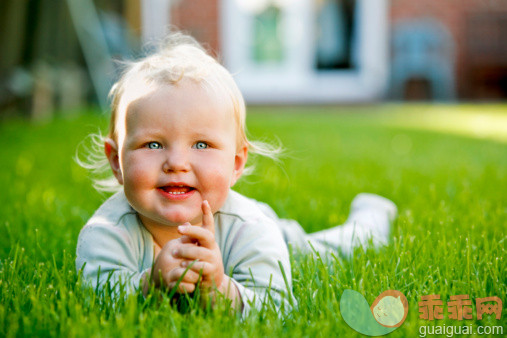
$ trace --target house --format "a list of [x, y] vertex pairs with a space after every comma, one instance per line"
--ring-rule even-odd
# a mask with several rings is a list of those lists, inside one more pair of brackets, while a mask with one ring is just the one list
[[[386, 98], [405, 99], [439, 99], [498, 100], [507, 98], [507, 45], [503, 40], [507, 33], [507, 0], [302, 0], [195, 0], [191, 1], [173, 1], [169, 8], [168, 23], [187, 31], [212, 48], [234, 75], [248, 102], [271, 103], [302, 103], [357, 102], [378, 101]], [[404, 31], [411, 42], [413, 53], [417, 55], [426, 71], [411, 72], [406, 65], [400, 93], [396, 93], [397, 79], [397, 53], [402, 54], [394, 42]], [[145, 5], [153, 6], [164, 1], [142, 0]]]
[[[507, 33], [507, 0], [185, 0], [66, 0], [54, 1], [40, 0], [22, 1], [8, 0], [1, 3], [0, 40], [3, 46], [0, 61], [0, 108], [10, 104], [21, 95], [32, 95], [38, 87], [42, 97], [51, 92], [59, 103], [87, 88], [83, 85], [73, 87], [78, 81], [69, 81], [69, 85], [61, 86], [62, 81], [52, 81], [60, 74], [73, 74], [74, 79], [82, 78], [83, 74], [76, 70], [76, 66], [87, 69], [85, 83], [92, 84], [96, 94], [85, 93], [82, 97], [99, 97], [104, 107], [106, 82], [105, 74], [112, 74], [111, 65], [96, 61], [109, 59], [113, 55], [135, 55], [136, 44], [133, 40], [149, 41], [164, 36], [169, 26], [187, 31], [211, 50], [232, 73], [249, 103], [325, 103], [374, 102], [387, 99], [446, 100], [501, 100], [507, 98], [507, 44], [503, 41]], [[41, 59], [46, 66], [40, 68]], [[89, 37], [91, 31], [97, 38]]]
[[196, 1], [175, 1], [171, 7], [170, 23], [189, 32], [199, 40], [209, 45], [233, 74], [247, 101], [251, 103], [312, 103], [357, 102], [379, 100], [385, 97], [388, 87], [388, 72], [389, 4], [387, 0], [354, 1], [272, 0], [251, 1], [247, 0], [200, 0]]

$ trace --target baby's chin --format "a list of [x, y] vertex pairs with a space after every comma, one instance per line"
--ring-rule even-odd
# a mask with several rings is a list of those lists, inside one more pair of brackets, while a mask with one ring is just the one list
[[178, 226], [188, 222], [192, 225], [200, 225], [202, 222], [202, 218], [201, 216], [195, 217], [190, 217], [187, 215], [170, 215], [172, 216], [167, 216], [163, 218], [163, 224], [167, 226]]

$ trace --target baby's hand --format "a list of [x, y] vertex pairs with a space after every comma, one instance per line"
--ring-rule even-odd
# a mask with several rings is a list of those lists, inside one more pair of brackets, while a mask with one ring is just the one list
[[[173, 252], [178, 251], [182, 245], [191, 245], [196, 246], [188, 236], [182, 236], [181, 238], [175, 239], [168, 242], [161, 250], [156, 259], [152, 269], [151, 278], [152, 281], [157, 288], [162, 285], [172, 289], [186, 270], [186, 268], [181, 265], [184, 259], [174, 257]], [[177, 291], [181, 293], [185, 292], [192, 293], [195, 289], [195, 285], [199, 278], [199, 274], [189, 269], [178, 286]]]
[[209, 203], [205, 200], [202, 204], [203, 217], [202, 226], [183, 225], [178, 227], [178, 231], [191, 242], [189, 243], [180, 245], [173, 254], [174, 257], [182, 259], [180, 265], [183, 269], [187, 267], [194, 261], [189, 270], [197, 274], [202, 273], [200, 287], [208, 291], [214, 287], [222, 289], [224, 280], [224, 270], [221, 253], [214, 236], [215, 230], [213, 215]]

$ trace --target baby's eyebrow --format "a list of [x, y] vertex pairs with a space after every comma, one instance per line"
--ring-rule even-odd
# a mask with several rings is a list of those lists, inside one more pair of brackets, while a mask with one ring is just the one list
[[192, 134], [191, 138], [195, 141], [204, 141], [209, 142], [216, 145], [220, 145], [226, 143], [228, 139], [225, 135], [221, 134], [213, 133], [208, 134], [206, 133], [201, 133], [197, 132]]
[[144, 142], [149, 141], [155, 140], [159, 140], [161, 137], [160, 138], [160, 133], [148, 132], [136, 132], [138, 133], [134, 133], [127, 137], [127, 144], [133, 145]]
[[197, 138], [210, 138], [210, 135], [206, 134], [207, 133], [194, 132], [192, 135], [192, 137]]
[[166, 134], [159, 129], [157, 128], [141, 128], [143, 129], [139, 130], [132, 135], [132, 138], [140, 138], [159, 137], [164, 137], [165, 135]]

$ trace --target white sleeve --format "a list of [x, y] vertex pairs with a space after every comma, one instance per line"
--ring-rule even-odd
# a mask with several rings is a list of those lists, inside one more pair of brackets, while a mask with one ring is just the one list
[[142, 266], [139, 262], [139, 250], [132, 242], [126, 230], [119, 227], [93, 224], [85, 226], [81, 231], [78, 240], [76, 252], [76, 267], [78, 271], [82, 268], [82, 277], [85, 283], [91, 284], [95, 289], [98, 285], [100, 289], [107, 284], [116, 292], [120, 292], [122, 284], [126, 293], [131, 293], [139, 287], [140, 280], [144, 272]]
[[287, 247], [279, 230], [274, 222], [263, 217], [263, 224], [243, 223], [236, 233], [232, 236], [231, 243], [226, 254], [228, 258], [225, 273], [233, 279], [239, 291], [243, 305], [243, 315], [247, 314], [253, 306], [260, 311], [264, 303], [272, 301], [277, 309], [287, 309], [294, 305], [295, 301], [292, 295], [292, 284], [290, 260]]

